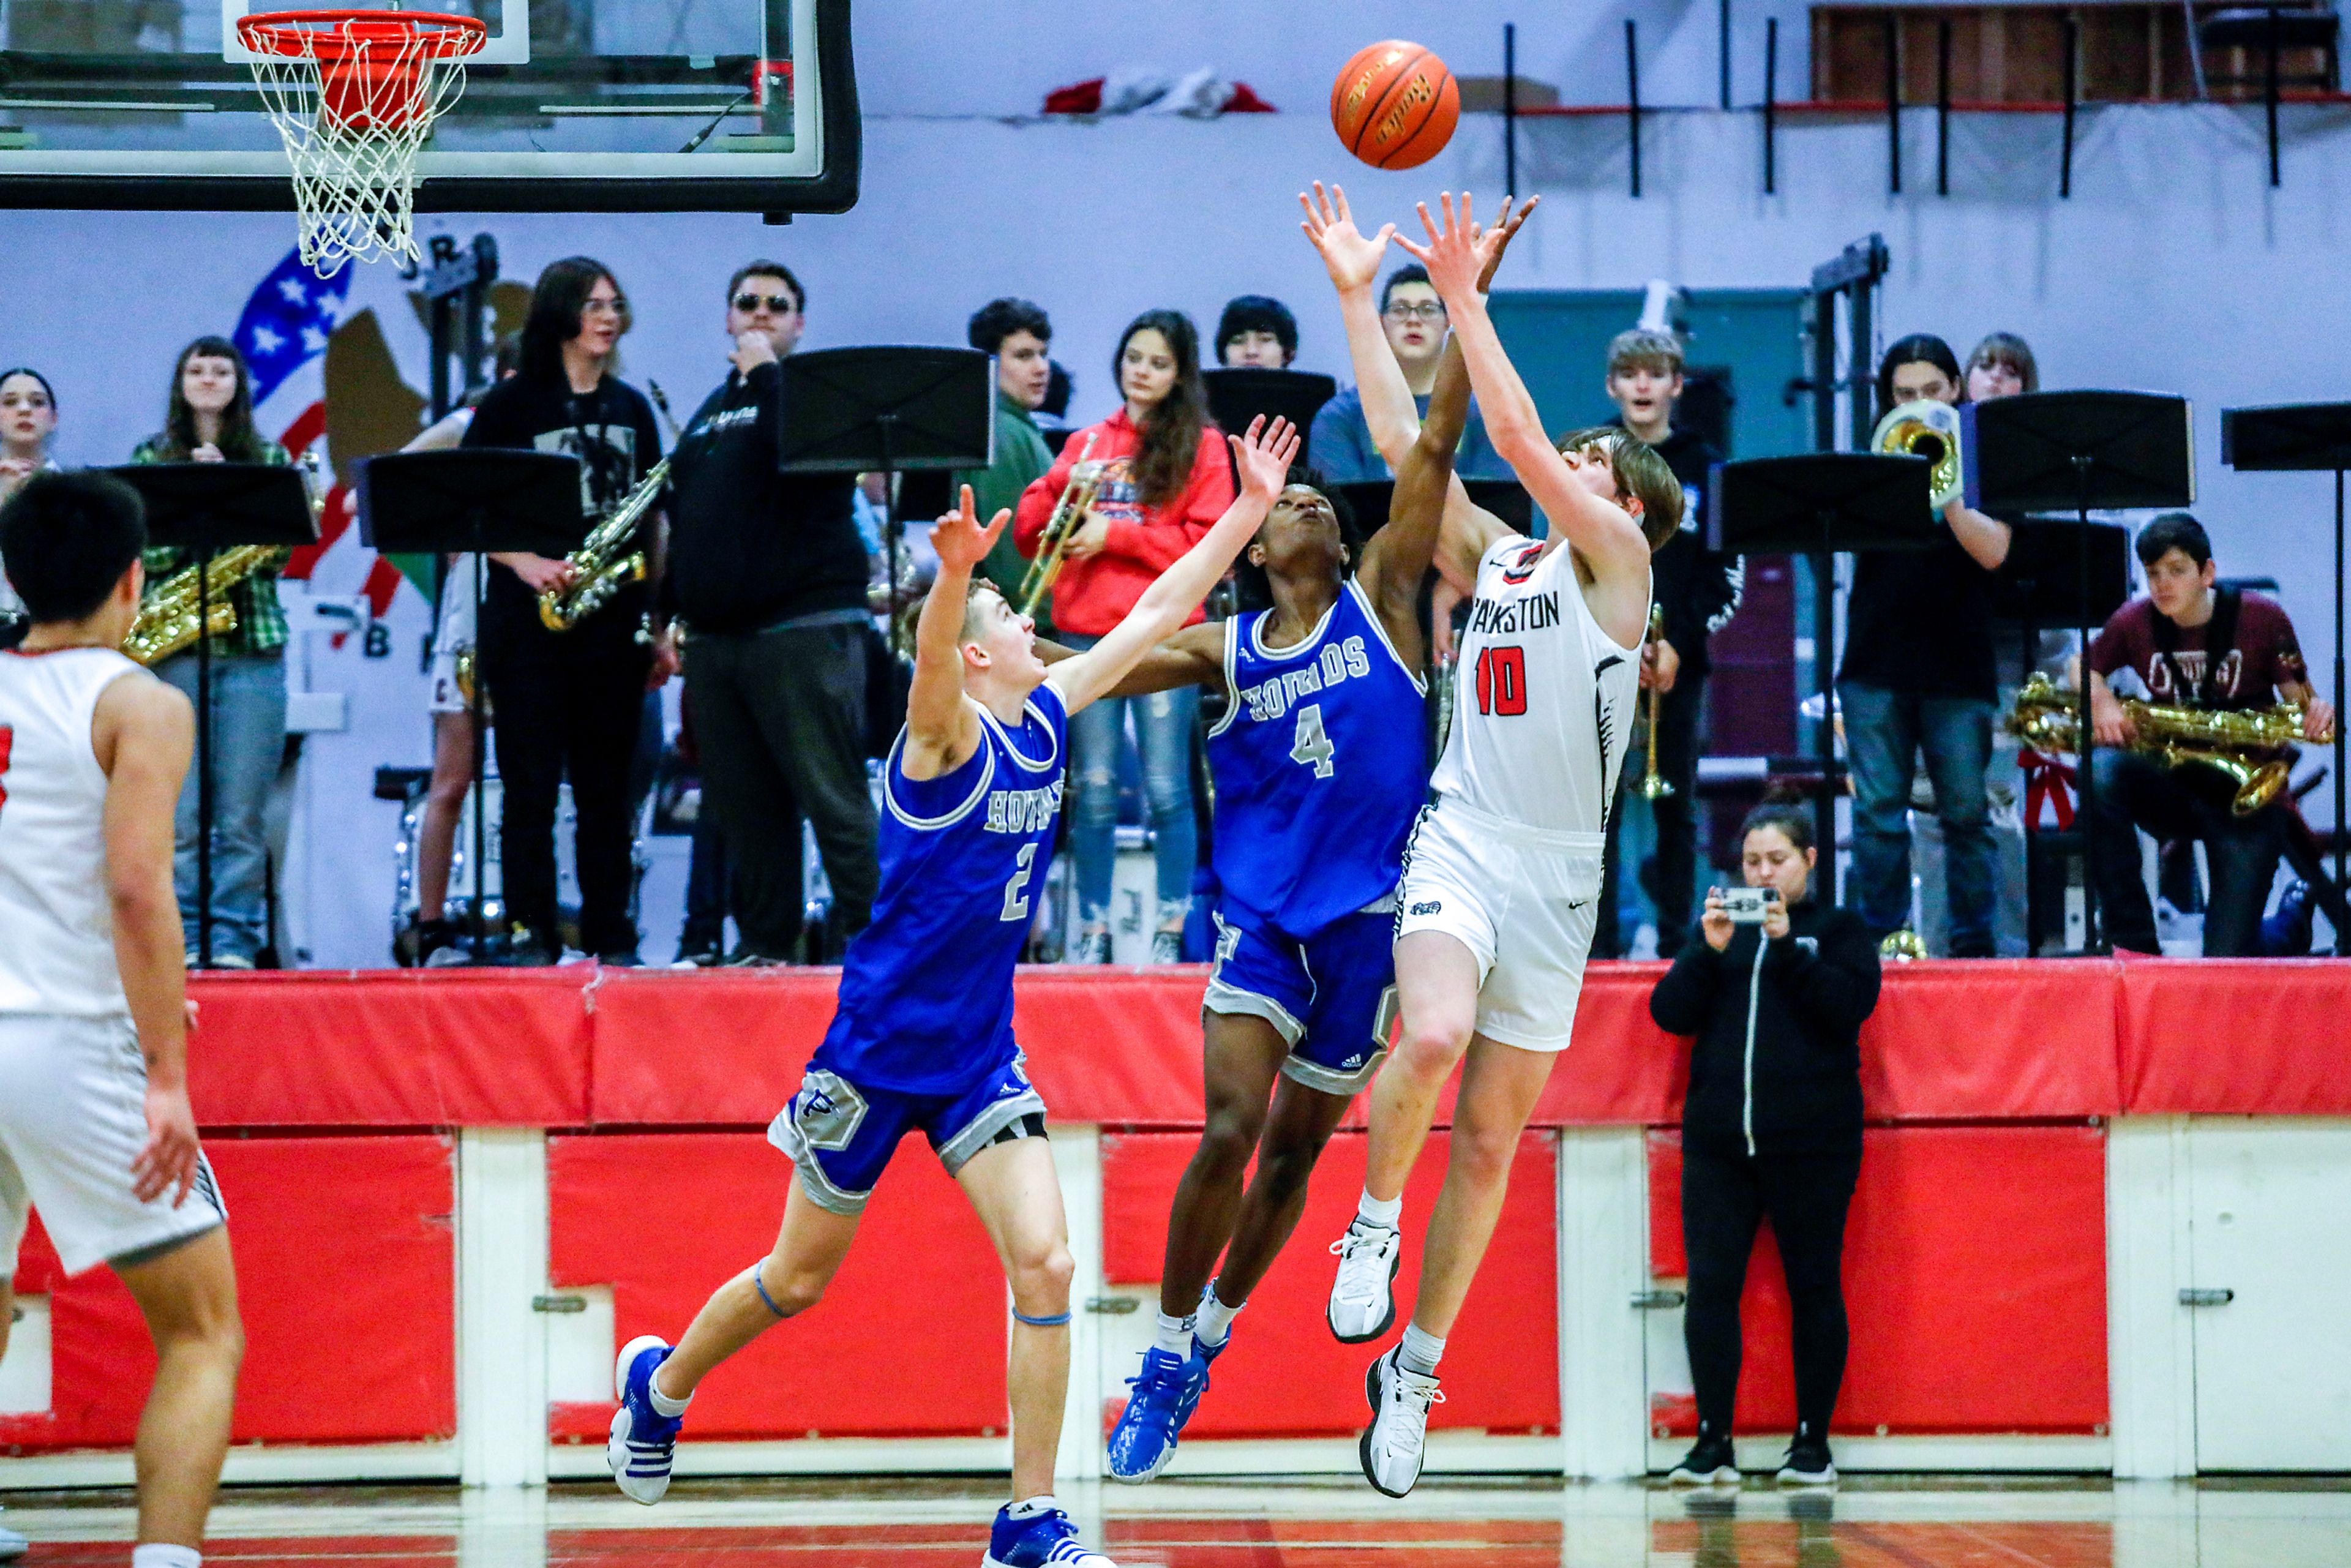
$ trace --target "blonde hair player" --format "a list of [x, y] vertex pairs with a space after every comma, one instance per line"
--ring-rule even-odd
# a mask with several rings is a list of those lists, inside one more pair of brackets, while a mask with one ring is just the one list
[[1595, 922], [1606, 815], [1627, 746], [1650, 597], [1649, 554], [1678, 527], [1682, 490], [1660, 457], [1623, 430], [1578, 431], [1553, 446], [1488, 316], [1480, 278], [1505, 230], [1479, 228], [1466, 194], [1458, 213], [1447, 193], [1441, 228], [1421, 207], [1427, 243], [1397, 242], [1424, 264], [1445, 305], [1495, 444], [1554, 528], [1539, 542], [1467, 506], [1439, 544], [1438, 569], [1475, 597], [1458, 665], [1453, 727], [1433, 780], [1437, 802], [1424, 813], [1406, 852], [1395, 952], [1403, 1032], [1372, 1090], [1368, 1178], [1357, 1218], [1335, 1248], [1341, 1258], [1328, 1309], [1332, 1333], [1348, 1343], [1379, 1338], [1394, 1322], [1402, 1187], [1426, 1138], [1439, 1092], [1458, 1064], [1462, 1069], [1448, 1169], [1426, 1239], [1418, 1300], [1401, 1344], [1372, 1364], [1365, 1387], [1374, 1416], [1358, 1450], [1367, 1479], [1386, 1495], [1403, 1497], [1416, 1481], [1443, 1345], [1492, 1233], [1519, 1140], [1558, 1053], [1567, 1046]]

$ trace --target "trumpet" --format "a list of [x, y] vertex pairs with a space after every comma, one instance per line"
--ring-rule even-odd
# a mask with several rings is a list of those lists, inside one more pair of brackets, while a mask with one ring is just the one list
[[[1653, 801], [1672, 796], [1676, 792], [1672, 784], [1662, 777], [1657, 764], [1657, 740], [1659, 710], [1663, 691], [1653, 684], [1647, 693], [1646, 769], [1636, 789], [1642, 798]], [[1662, 606], [1653, 605], [1647, 630], [1647, 640], [1653, 643], [1660, 639], [1663, 628]]]
[[1917, 455], [1930, 462], [1930, 504], [1938, 512], [1966, 493], [1959, 416], [1955, 408], [1934, 399], [1918, 399], [1891, 409], [1878, 423], [1872, 435], [1871, 448], [1876, 454]]
[[1058, 576], [1067, 542], [1082, 525], [1099, 492], [1107, 464], [1088, 461], [1100, 432], [1091, 432], [1071, 473], [1069, 482], [1040, 537], [1038, 553], [1025, 572], [1019, 591], [1018, 612], [1032, 616]]

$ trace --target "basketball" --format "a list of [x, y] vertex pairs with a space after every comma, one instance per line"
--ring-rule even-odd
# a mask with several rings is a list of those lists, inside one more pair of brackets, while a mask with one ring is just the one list
[[1400, 170], [1423, 164], [1445, 147], [1456, 129], [1459, 112], [1458, 87], [1441, 58], [1418, 44], [1389, 39], [1363, 48], [1347, 61], [1333, 84], [1331, 110], [1334, 131], [1352, 154], [1374, 167]]

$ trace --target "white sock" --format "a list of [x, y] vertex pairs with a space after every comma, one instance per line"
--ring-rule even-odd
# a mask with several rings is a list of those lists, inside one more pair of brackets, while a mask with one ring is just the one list
[[1383, 1200], [1376, 1198], [1366, 1189], [1359, 1199], [1358, 1218], [1369, 1224], [1393, 1229], [1397, 1228], [1401, 1213], [1401, 1196], [1394, 1199]]
[[175, 1544], [148, 1543], [135, 1546], [131, 1559], [131, 1568], [200, 1568], [202, 1558], [198, 1549]]
[[659, 1374], [661, 1369], [657, 1367], [647, 1382], [649, 1400], [656, 1414], [667, 1418], [674, 1418], [682, 1416], [689, 1406], [693, 1396], [689, 1395], [683, 1398], [676, 1398], [664, 1394], [659, 1386]]
[[1008, 1509], [1009, 1516], [1016, 1518], [1024, 1518], [1059, 1508], [1058, 1501], [1052, 1494], [1047, 1493], [1012, 1503]]
[[1153, 1343], [1156, 1348], [1179, 1357], [1187, 1355], [1196, 1320], [1193, 1316], [1176, 1317], [1163, 1311], [1157, 1313]]
[[1399, 1348], [1399, 1365], [1423, 1375], [1434, 1376], [1446, 1344], [1444, 1338], [1428, 1334], [1415, 1325], [1407, 1325]]
[[1195, 1333], [1204, 1346], [1214, 1348], [1226, 1343], [1234, 1319], [1247, 1303], [1228, 1306], [1217, 1297], [1216, 1282], [1213, 1279], [1204, 1293], [1196, 1317]]

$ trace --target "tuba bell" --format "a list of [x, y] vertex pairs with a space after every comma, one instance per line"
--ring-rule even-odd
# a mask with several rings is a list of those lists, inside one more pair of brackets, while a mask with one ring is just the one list
[[1959, 413], [1954, 407], [1933, 399], [1919, 399], [1896, 406], [1878, 422], [1872, 435], [1871, 449], [1876, 454], [1910, 455], [1924, 458], [1930, 463], [1930, 504], [1938, 512], [1965, 494], [1964, 474]]

